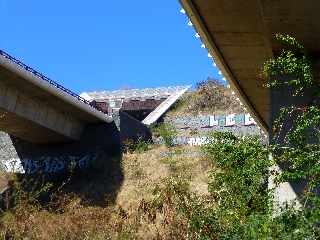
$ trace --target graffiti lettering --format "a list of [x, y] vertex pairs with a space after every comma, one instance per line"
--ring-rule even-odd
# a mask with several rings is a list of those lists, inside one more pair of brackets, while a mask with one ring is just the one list
[[87, 154], [82, 156], [72, 156], [50, 157], [40, 157], [36, 159], [22, 159], [21, 164], [23, 169], [26, 174], [34, 174], [39, 172], [46, 173], [56, 173], [63, 172], [68, 170], [81, 169], [85, 169], [89, 167], [91, 163], [96, 160], [97, 156], [96, 152], [91, 154]]

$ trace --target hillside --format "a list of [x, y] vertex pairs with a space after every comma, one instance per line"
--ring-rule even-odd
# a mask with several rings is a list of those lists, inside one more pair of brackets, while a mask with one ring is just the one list
[[[210, 174], [215, 168], [214, 163], [205, 153], [201, 147], [191, 146], [173, 146], [169, 144], [152, 145], [144, 142], [140, 142], [130, 148], [125, 149], [121, 159], [115, 159], [103, 168], [97, 169], [90, 173], [83, 173], [79, 175], [73, 175], [59, 183], [45, 184], [34, 191], [24, 192], [17, 177], [12, 180], [16, 183], [16, 194], [14, 200], [14, 207], [0, 214], [0, 239], [37, 239], [41, 240], [60, 239], [147, 239], [194, 239], [195, 235], [190, 237], [190, 221], [194, 218], [193, 214], [199, 214], [208, 206], [215, 204], [215, 200], [209, 193], [208, 185], [210, 181]], [[167, 114], [167, 116], [182, 116], [208, 114], [242, 113], [243, 109], [232, 94], [230, 89], [213, 80], [209, 80], [199, 83], [195, 90], [184, 95]], [[166, 133], [169, 138], [174, 136], [175, 129], [171, 132], [161, 130], [161, 125], [155, 129]], [[196, 135], [195, 130], [191, 129], [190, 135]], [[199, 213], [194, 208], [201, 206]]]
[[198, 148], [192, 147], [183, 147], [167, 148], [163, 146], [148, 146], [146, 150], [137, 148], [134, 152], [128, 152], [123, 155], [122, 166], [123, 182], [115, 197], [109, 195], [107, 190], [119, 185], [114, 179], [121, 180], [118, 176], [110, 178], [108, 171], [102, 175], [82, 176], [82, 180], [66, 182], [50, 201], [42, 205], [29, 194], [22, 194], [18, 199], [17, 206], [13, 209], [0, 214], [0, 239], [39, 239], [43, 240], [56, 239], [149, 239], [185, 239], [188, 235], [186, 219], [179, 215], [173, 204], [169, 202], [171, 188], [178, 182], [188, 186], [184, 191], [191, 192], [199, 196], [206, 196], [208, 192], [207, 187], [208, 178], [206, 173], [212, 165], [201, 154]]
[[235, 113], [235, 114], [244, 112], [244, 110], [241, 106], [237, 100], [235, 95], [232, 94], [232, 90], [224, 85], [213, 79], [208, 79], [198, 83], [195, 90], [187, 92], [183, 96], [171, 109], [167, 114], [167, 116], [171, 116], [208, 114], [218, 114], [216, 115]]

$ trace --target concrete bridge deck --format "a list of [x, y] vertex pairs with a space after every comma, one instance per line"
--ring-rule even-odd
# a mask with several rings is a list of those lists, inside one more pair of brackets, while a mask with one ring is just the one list
[[96, 109], [87, 101], [81, 97], [19, 61], [3, 51], [0, 50], [0, 130], [30, 142], [38, 143], [65, 142], [79, 139], [86, 125], [96, 123], [111, 122], [112, 119]]
[[[320, 26], [319, 19], [320, 1], [310, 0], [248, 0], [244, 1], [234, 0], [180, 0], [183, 7], [195, 27], [203, 42], [226, 78], [230, 81], [230, 84], [255, 118], [256, 122], [268, 132], [271, 143], [273, 135], [273, 120], [277, 118], [280, 108], [286, 106], [304, 106], [315, 100], [312, 91], [316, 90], [316, 87], [305, 93], [303, 97], [293, 97], [289, 89], [270, 89], [264, 88], [261, 76], [261, 69], [265, 61], [278, 54], [282, 47], [274, 38], [275, 33], [287, 34], [296, 38], [306, 49], [312, 58], [314, 66], [315, 79], [320, 80]], [[274, 201], [276, 209], [297, 200], [297, 195], [301, 195], [305, 188], [305, 182], [283, 183], [276, 186], [272, 175], [269, 179], [269, 188], [275, 188], [275, 196]], [[289, 120], [282, 129], [283, 133], [290, 130], [293, 122]], [[281, 168], [275, 166], [272, 171], [281, 172]], [[301, 206], [298, 202], [297, 206]]]
[[[206, 47], [214, 58], [217, 65], [221, 70], [225, 77], [229, 80], [232, 87], [238, 94], [241, 99], [255, 118], [257, 123], [267, 131], [270, 129], [272, 118], [272, 103], [269, 90], [263, 87], [263, 83], [260, 74], [263, 63], [279, 51], [281, 47], [274, 39], [274, 34], [278, 33], [291, 35], [304, 45], [315, 61], [319, 63], [320, 53], [320, 28], [318, 18], [320, 7], [320, 1], [308, 0], [279, 0], [275, 1], [263, 0], [248, 0], [244, 1], [234, 0], [179, 0], [191, 20]], [[277, 105], [281, 100], [273, 98], [272, 101], [278, 101]]]

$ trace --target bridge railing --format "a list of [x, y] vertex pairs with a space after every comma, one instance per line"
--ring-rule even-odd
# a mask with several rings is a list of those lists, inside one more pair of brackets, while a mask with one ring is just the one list
[[94, 103], [90, 102], [77, 94], [74, 92], [66, 88], [58, 83], [43, 75], [43, 74], [28, 66], [19, 60], [13, 57], [7, 53], [2, 50], [0, 50], [0, 55], [4, 57], [12, 62], [16, 64], [20, 67], [24, 69], [41, 79], [49, 83], [53, 86], [67, 93], [75, 98], [80, 101], [86, 104], [99, 111], [100, 111], [95, 105]]

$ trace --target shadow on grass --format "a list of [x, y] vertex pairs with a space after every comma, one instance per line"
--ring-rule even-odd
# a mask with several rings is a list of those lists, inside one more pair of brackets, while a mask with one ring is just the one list
[[[84, 205], [99, 206], [103, 206], [114, 203], [123, 181], [121, 144], [120, 139], [120, 134], [114, 123], [107, 123], [87, 126], [79, 141], [67, 143], [42, 145], [29, 143], [22, 140], [12, 137], [15, 148], [20, 159], [28, 159], [28, 164], [24, 164], [25, 172], [36, 172], [33, 174], [16, 174], [14, 181], [14, 186], [11, 191], [12, 201], [21, 192], [26, 193], [44, 205], [55, 200], [56, 198], [71, 195], [79, 197]], [[90, 162], [87, 167], [78, 167], [82, 164], [77, 163], [75, 168], [71, 171], [68, 167], [74, 163], [72, 159], [76, 156], [89, 156]], [[48, 166], [48, 162], [52, 164], [54, 169], [58, 161], [65, 163], [64, 169], [60, 172], [47, 172]]]

